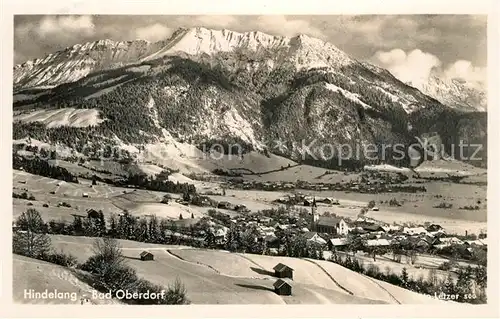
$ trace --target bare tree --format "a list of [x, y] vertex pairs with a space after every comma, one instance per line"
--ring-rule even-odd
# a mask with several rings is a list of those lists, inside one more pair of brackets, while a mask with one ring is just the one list
[[104, 261], [105, 261], [112, 265], [120, 265], [124, 262], [124, 258], [122, 254], [122, 250], [120, 245], [117, 239], [105, 237], [106, 238], [96, 238], [93, 243], [92, 249], [95, 255], [102, 256]]
[[117, 240], [112, 238], [98, 238], [94, 241], [92, 249], [95, 255], [89, 258], [83, 267], [83, 269], [97, 275], [101, 281], [108, 283], [114, 281], [121, 276], [124, 268], [124, 257], [120, 246]]
[[439, 283], [439, 279], [437, 274], [437, 270], [435, 268], [431, 268], [428, 274], [428, 281], [433, 287], [437, 287]]
[[176, 278], [175, 282], [171, 285], [169, 285], [168, 289], [166, 294], [167, 304], [174, 304], [178, 305], [183, 304], [189, 304], [190, 302], [187, 297], [187, 293], [186, 289], [184, 285], [180, 280], [179, 278]]

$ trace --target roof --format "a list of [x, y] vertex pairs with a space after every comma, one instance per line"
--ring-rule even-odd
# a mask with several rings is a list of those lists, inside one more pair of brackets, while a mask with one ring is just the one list
[[319, 225], [328, 226], [332, 226], [336, 227], [340, 222], [341, 220], [340, 218], [330, 217], [319, 217], [317, 224]]
[[435, 231], [443, 229], [443, 227], [437, 224], [432, 224], [428, 226], [427, 229], [429, 231]]
[[144, 252], [141, 252], [140, 256], [143, 257], [147, 255], [154, 255], [152, 253], [147, 251], [142, 251]]
[[279, 289], [280, 288], [284, 285], [287, 285], [291, 287], [291, 283], [287, 280], [283, 279], [278, 279], [273, 285], [274, 287]]
[[444, 237], [439, 240], [443, 243], [449, 243], [464, 244], [462, 243], [464, 242], [459, 239], [455, 237]]
[[367, 246], [388, 246], [390, 245], [390, 241], [386, 239], [374, 239], [372, 240], [367, 240]]
[[427, 230], [423, 227], [416, 227], [412, 228], [406, 227], [403, 230], [403, 232], [408, 233], [419, 234], [423, 233], [427, 233]]
[[330, 238], [330, 243], [334, 246], [343, 246], [347, 244], [347, 240], [344, 238], [332, 238], [331, 240]]
[[289, 269], [293, 271], [294, 270], [290, 267], [284, 264], [280, 263], [278, 264], [272, 269], [279, 272], [283, 271], [288, 268]]
[[379, 225], [375, 224], [370, 224], [366, 225], [363, 225], [362, 228], [366, 230], [374, 231], [383, 230], [385, 231], [383, 227]]
[[307, 240], [309, 240], [313, 238], [313, 237], [317, 235], [317, 234], [318, 233], [309, 231], [305, 233], [304, 236]]
[[467, 240], [466, 243], [468, 243], [470, 245], [484, 246], [485, 244], [480, 240]]

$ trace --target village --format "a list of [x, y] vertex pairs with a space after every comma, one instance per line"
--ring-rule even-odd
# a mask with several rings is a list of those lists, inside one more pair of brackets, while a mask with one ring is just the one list
[[[331, 198], [318, 198], [297, 193], [276, 201], [286, 205], [276, 209], [252, 212], [243, 205], [234, 205], [226, 201], [217, 202], [198, 195], [191, 198], [182, 197], [176, 200], [184, 205], [193, 205], [212, 206], [218, 208], [207, 211], [209, 216], [195, 222], [181, 216], [165, 230], [166, 241], [170, 243], [185, 244], [206, 248], [275, 256], [284, 256], [335, 261], [352, 255], [365, 261], [369, 260], [376, 264], [377, 259], [383, 261], [385, 265], [400, 264], [404, 270], [416, 277], [424, 271], [427, 275], [437, 268], [445, 274], [460, 272], [460, 266], [486, 265], [487, 234], [448, 234], [440, 225], [429, 223], [409, 226], [385, 223], [363, 216], [367, 210], [378, 211], [374, 203], [369, 203], [356, 220], [335, 216], [335, 206], [340, 205], [339, 200]], [[279, 263], [268, 273], [277, 279], [273, 285], [275, 292], [280, 295], [292, 295], [294, 269], [284, 263]], [[143, 251], [140, 256], [141, 260], [153, 260], [154, 256], [151, 252]], [[331, 208], [332, 212], [319, 215], [317, 211], [318, 206], [326, 206]], [[439, 265], [428, 263], [433, 259], [442, 261]], [[399, 272], [398, 266], [389, 271]]]

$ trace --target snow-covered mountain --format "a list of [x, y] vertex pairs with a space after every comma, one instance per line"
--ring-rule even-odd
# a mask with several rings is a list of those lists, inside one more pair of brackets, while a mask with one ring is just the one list
[[[472, 120], [397, 79], [386, 70], [355, 59], [329, 43], [304, 35], [287, 38], [256, 32], [239, 33], [227, 30], [212, 30], [204, 28], [178, 29], [168, 40], [152, 43], [144, 41], [116, 42], [108, 40], [77, 45], [15, 67], [14, 76], [16, 91], [14, 98], [14, 112], [25, 112], [15, 117], [14, 136], [24, 138], [27, 134], [39, 140], [54, 139], [67, 145], [101, 144], [119, 140], [124, 143], [137, 145], [159, 141], [166, 136], [194, 145], [220, 143], [225, 144], [238, 143], [255, 150], [272, 149], [277, 140], [282, 142], [280, 154], [294, 158], [301, 155], [296, 146], [315, 139], [317, 151], [321, 151], [321, 143], [357, 147], [361, 144], [410, 144], [416, 136], [434, 131], [448, 144], [467, 135], [468, 140], [484, 139], [484, 118]], [[444, 116], [450, 126], [444, 127], [440, 121]], [[35, 86], [56, 86], [40, 89]]]
[[452, 79], [443, 79], [434, 75], [429, 77], [428, 81], [422, 82], [424, 81], [413, 83], [409, 82], [408, 84], [417, 88], [423, 92], [423, 93], [435, 98], [445, 105], [465, 111], [472, 111], [487, 112], [487, 97], [485, 84], [481, 83], [471, 83], [458, 78]]
[[135, 62], [141, 57], [146, 56], [152, 52], [161, 43], [153, 44], [143, 40], [117, 42], [107, 39], [97, 41], [74, 45], [63, 50], [52, 53], [42, 58], [32, 60], [19, 64], [14, 67], [14, 90], [18, 89], [43, 86], [56, 86], [65, 83], [76, 81], [95, 71], [117, 67], [130, 62]]
[[52, 86], [75, 81], [94, 71], [121, 66], [131, 62], [148, 61], [174, 55], [185, 54], [194, 56], [203, 54], [212, 55], [223, 52], [233, 52], [239, 50], [245, 50], [257, 53], [269, 52], [275, 55], [274, 59], [276, 63], [291, 62], [299, 69], [303, 68], [324, 67], [339, 67], [353, 62], [349, 56], [331, 44], [305, 35], [301, 35], [291, 38], [268, 35], [259, 31], [242, 33], [226, 30], [214, 30], [199, 27], [187, 29], [178, 29], [169, 39], [153, 43], [141, 40], [116, 42], [108, 39], [76, 45], [48, 55], [43, 58], [28, 61], [22, 64], [16, 65], [14, 69], [14, 88], [23, 88], [41, 86]]

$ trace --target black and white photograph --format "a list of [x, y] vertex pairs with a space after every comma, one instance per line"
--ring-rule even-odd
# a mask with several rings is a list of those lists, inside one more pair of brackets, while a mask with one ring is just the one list
[[497, 298], [488, 294], [489, 245], [496, 245], [488, 233], [488, 108], [488, 15], [471, 14], [175, 15], [160, 12], [156, 15], [128, 14], [16, 14], [13, 18], [12, 83], [3, 83], [12, 90], [12, 174], [12, 223], [12, 300], [13, 304], [66, 305], [386, 305], [466, 306], [485, 305]]

